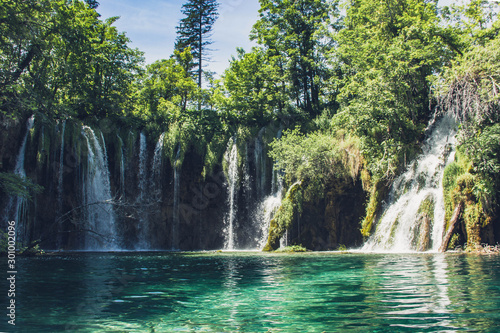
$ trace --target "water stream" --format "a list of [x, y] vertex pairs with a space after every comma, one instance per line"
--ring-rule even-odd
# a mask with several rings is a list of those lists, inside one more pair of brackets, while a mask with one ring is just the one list
[[172, 234], [171, 241], [172, 245], [172, 249], [175, 250], [179, 249], [179, 240], [180, 210], [179, 211], [180, 204], [180, 189], [181, 167], [180, 158], [181, 148], [179, 144], [177, 151], [176, 158], [174, 164], [174, 190], [173, 213]]
[[138, 192], [137, 201], [139, 206], [138, 215], [138, 243], [136, 248], [141, 250], [150, 249], [150, 230], [148, 208], [148, 190], [147, 186], [148, 184], [147, 161], [147, 142], [146, 135], [141, 131], [139, 141], [139, 163], [138, 186]]
[[83, 205], [86, 225], [84, 226], [85, 234], [85, 250], [114, 250], [118, 248], [117, 239], [117, 234], [115, 222], [115, 215], [112, 203], [112, 198], [110, 186], [110, 178], [107, 160], [107, 155], [104, 138], [101, 132], [101, 143], [92, 128], [83, 125], [82, 133], [86, 140], [88, 152], [86, 172], [84, 175], [83, 189], [84, 201]]
[[235, 250], [235, 221], [238, 208], [237, 205], [237, 195], [239, 183], [238, 166], [238, 153], [236, 139], [233, 138], [225, 155], [228, 165], [228, 187], [229, 191], [228, 202], [229, 209], [225, 219], [226, 231], [225, 250]]
[[406, 172], [396, 179], [391, 189], [388, 202], [372, 236], [368, 240], [362, 249], [364, 251], [384, 251], [397, 252], [422, 251], [431, 250], [436, 252], [441, 244], [444, 230], [445, 219], [442, 179], [445, 165], [453, 160], [454, 156], [453, 150], [455, 141], [456, 125], [451, 117], [445, 116], [430, 126], [430, 134], [423, 147], [423, 151], [420, 157], [410, 164]]
[[[27, 239], [27, 233], [26, 220], [28, 208], [28, 203], [27, 199], [23, 197], [11, 196], [5, 209], [4, 216], [10, 221], [16, 221], [17, 225], [16, 234], [16, 241], [24, 244]], [[26, 147], [29, 134], [34, 125], [34, 115], [28, 119], [26, 125], [26, 132], [24, 136], [16, 159], [16, 163], [14, 169], [14, 174], [24, 178], [26, 177], [25, 164]]]

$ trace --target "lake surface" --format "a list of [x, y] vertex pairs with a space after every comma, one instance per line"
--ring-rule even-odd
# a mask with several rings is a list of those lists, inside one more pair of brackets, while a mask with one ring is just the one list
[[[17, 259], [16, 331], [8, 324], [4, 313], [0, 331], [15, 332], [238, 332], [430, 332], [443, 331], [500, 332], [500, 256], [486, 256], [451, 254], [372, 254], [308, 253], [304, 254], [215, 253], [85, 253]], [[1, 288], [8, 289], [4, 281]]]

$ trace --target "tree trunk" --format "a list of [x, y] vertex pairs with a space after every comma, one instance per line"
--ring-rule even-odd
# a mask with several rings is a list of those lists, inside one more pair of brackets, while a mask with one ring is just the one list
[[445, 252], [447, 248], [454, 231], [455, 228], [461, 214], [463, 206], [463, 202], [460, 202], [456, 207], [454, 211], [447, 231], [442, 244], [439, 250], [441, 252]]

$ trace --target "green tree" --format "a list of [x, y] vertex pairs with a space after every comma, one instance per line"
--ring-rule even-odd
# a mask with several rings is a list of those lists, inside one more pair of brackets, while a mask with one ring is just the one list
[[6, 113], [11, 112], [21, 104], [24, 110], [43, 112], [49, 115], [60, 117], [63, 113], [69, 116], [76, 115], [81, 118], [92, 116], [104, 117], [110, 114], [121, 113], [124, 105], [128, 99], [131, 85], [142, 61], [142, 53], [127, 46], [129, 39], [112, 25], [117, 18], [110, 18], [104, 22], [98, 19], [99, 14], [82, 1], [39, 1], [7, 2], [1, 13], [5, 20], [0, 20], [0, 27], [3, 39], [1, 45], [3, 57], [1, 64], [0, 75], [2, 82], [2, 108]]
[[395, 176], [406, 158], [411, 158], [417, 150], [415, 148], [433, 110], [430, 101], [431, 79], [455, 54], [446, 37], [449, 32], [441, 26], [437, 11], [436, 3], [422, 0], [399, 0], [395, 1], [369, 0], [361, 0], [348, 2], [344, 29], [334, 36], [339, 46], [333, 56], [341, 68], [342, 75], [332, 80], [332, 85], [339, 87], [339, 101], [342, 111], [333, 118], [334, 128], [346, 128], [355, 133], [362, 139], [362, 148], [370, 170], [377, 179], [390, 179]]
[[95, 0], [86, 0], [84, 1], [88, 4], [89, 8], [94, 9], [95, 9], [99, 6], [99, 2], [98, 2]]
[[22, 87], [22, 78], [26, 73], [32, 61], [43, 54], [51, 35], [55, 33], [55, 24], [52, 15], [53, 9], [57, 4], [48, 0], [44, 1], [29, 0], [25, 1], [11, 1], [7, 0], [2, 2], [0, 9], [0, 103], [2, 113], [14, 117], [28, 106], [24, 100]]
[[139, 94], [139, 98], [137, 108], [138, 115], [146, 120], [155, 122], [158, 126], [172, 118], [180, 118], [180, 112], [186, 111], [189, 101], [192, 100], [197, 91], [197, 85], [189, 75], [183, 65], [176, 59], [184, 59], [184, 62], [189, 62], [192, 57], [188, 49], [181, 52], [176, 50], [175, 56], [168, 59], [159, 60], [150, 65], [148, 64], [145, 76], [142, 80], [142, 86]]
[[484, 43], [495, 38], [500, 31], [500, 21], [496, 20], [498, 13], [498, 2], [482, 0], [471, 0], [462, 5], [453, 4], [449, 7], [442, 8], [442, 14], [449, 26], [448, 29], [453, 30], [456, 37], [455, 43], [458, 43], [462, 48], [466, 48], [472, 45], [484, 45]]
[[217, 106], [229, 116], [240, 122], [262, 127], [275, 117], [275, 115], [279, 116], [279, 112], [280, 106], [284, 104], [283, 96], [280, 92], [280, 79], [277, 74], [275, 69], [267, 60], [264, 51], [259, 48], [253, 48], [252, 52], [247, 53], [242, 49], [237, 50], [238, 54], [237, 57], [232, 59], [229, 67], [223, 74], [223, 84], [216, 99], [218, 102]]
[[328, 50], [328, 45], [323, 37], [330, 15], [334, 17], [338, 16], [338, 0], [330, 3], [318, 0], [311, 1], [307, 0], [260, 0], [261, 8], [259, 12], [261, 17], [254, 26], [251, 35], [251, 39], [255, 40], [264, 47], [268, 60], [281, 70], [289, 84], [282, 84], [291, 103], [301, 111], [311, 116], [315, 116], [319, 114], [322, 107], [321, 98], [323, 84], [327, 75], [326, 64], [324, 55]]
[[182, 13], [186, 16], [180, 20], [180, 24], [177, 28], [177, 32], [178, 36], [176, 42], [175, 49], [182, 51], [189, 46], [193, 56], [193, 60], [190, 65], [190, 70], [195, 69], [198, 85], [201, 89], [202, 82], [203, 66], [203, 61], [207, 60], [206, 55], [208, 51], [207, 47], [213, 43], [210, 38], [214, 23], [218, 17], [218, 4], [216, 0], [190, 0], [182, 6]]

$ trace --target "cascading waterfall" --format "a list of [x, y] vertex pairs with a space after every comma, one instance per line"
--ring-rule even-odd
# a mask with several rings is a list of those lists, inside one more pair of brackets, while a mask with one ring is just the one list
[[139, 168], [138, 183], [139, 195], [138, 199], [142, 202], [146, 193], [147, 189], [146, 187], [147, 183], [147, 142], [145, 134], [142, 132], [140, 133], [139, 148], [140, 148], [139, 153]]
[[125, 196], [125, 158], [124, 143], [122, 139], [119, 135], [117, 135], [118, 141], [119, 139], [121, 149], [120, 154], [120, 194], [121, 200], [124, 200]]
[[[262, 249], [267, 243], [270, 222], [281, 205], [283, 188], [283, 181], [280, 175], [280, 171], [276, 169], [276, 165], [274, 164], [272, 169], [271, 190], [271, 194], [263, 199], [258, 208], [257, 217], [257, 221], [259, 224], [259, 234], [257, 239], [258, 249]], [[280, 246], [287, 246], [286, 242], [288, 233], [286, 232], [284, 236], [280, 240]], [[282, 127], [279, 128], [276, 138], [279, 139], [282, 134]]]
[[138, 214], [138, 240], [137, 249], [150, 249], [149, 234], [149, 223], [147, 203], [147, 194], [148, 190], [147, 186], [148, 182], [147, 167], [147, 142], [146, 135], [141, 131], [139, 141], [139, 163], [138, 186], [138, 194], [137, 200], [140, 207]]
[[62, 210], [63, 187], [64, 163], [64, 154], [65, 134], [66, 120], [63, 120], [62, 124], [61, 135], [60, 159], [59, 163], [58, 184], [58, 202], [60, 213]]
[[85, 138], [87, 143], [88, 153], [86, 172], [84, 175], [83, 189], [85, 216], [87, 233], [85, 239], [85, 250], [113, 250], [118, 248], [117, 236], [113, 206], [110, 202], [112, 199], [110, 185], [110, 177], [109, 173], [104, 139], [101, 132], [101, 136], [102, 146], [93, 130], [87, 126], [83, 126], [82, 133]]
[[[5, 210], [4, 216], [10, 221], [16, 221], [17, 225], [16, 234], [16, 241], [24, 244], [27, 239], [26, 220], [28, 201], [23, 197], [15, 197], [11, 196]], [[26, 133], [24, 136], [18, 153], [14, 170], [14, 174], [24, 178], [26, 177], [25, 166], [25, 156], [28, 137], [34, 125], [34, 115], [28, 119], [26, 125]]]
[[58, 193], [57, 201], [58, 205], [58, 218], [59, 216], [58, 225], [58, 230], [59, 232], [57, 238], [58, 247], [62, 247], [62, 221], [61, 217], [63, 213], [63, 187], [64, 165], [64, 156], [65, 134], [66, 120], [63, 120], [61, 127], [61, 144], [60, 148], [58, 181], [58, 185], [57, 189]]
[[266, 159], [264, 155], [263, 143], [262, 138], [265, 131], [265, 126], [259, 132], [257, 137], [255, 139], [255, 145], [254, 154], [256, 170], [256, 187], [257, 193], [260, 198], [263, 198], [265, 194], [266, 170]]
[[229, 195], [228, 199], [229, 211], [226, 215], [225, 222], [226, 228], [225, 236], [226, 234], [225, 244], [224, 248], [227, 250], [235, 250], [235, 223], [237, 211], [237, 187], [239, 182], [238, 171], [238, 152], [236, 138], [233, 138], [231, 143], [229, 144], [228, 149], [225, 154], [225, 158], [228, 164], [228, 181]]
[[172, 235], [171, 244], [172, 242], [172, 249], [175, 250], [179, 249], [179, 216], [180, 210], [179, 212], [180, 190], [180, 177], [181, 169], [180, 158], [181, 148], [179, 144], [177, 151], [176, 158], [174, 164], [174, 191], [173, 212]]
[[442, 241], [445, 219], [442, 179], [445, 165], [453, 160], [454, 154], [450, 152], [454, 146], [456, 130], [456, 124], [450, 116], [444, 116], [432, 125], [431, 133], [424, 145], [422, 155], [412, 163], [404, 174], [397, 178], [392, 187], [389, 198], [389, 204], [377, 224], [374, 232], [363, 247], [362, 251], [381, 251], [400, 252], [433, 250], [437, 251]]
[[155, 147], [153, 159], [152, 170], [152, 177], [151, 179], [152, 183], [152, 187], [156, 196], [156, 191], [159, 184], [161, 180], [161, 175], [163, 155], [164, 139], [164, 138], [166, 134], [165, 132], [160, 135], [160, 136]]
[[282, 198], [282, 183], [280, 183], [280, 186], [276, 192], [266, 197], [259, 206], [258, 209], [259, 213], [257, 219], [259, 226], [259, 232], [256, 239], [258, 250], [263, 249], [267, 242], [270, 222], [277, 210], [281, 206]]

